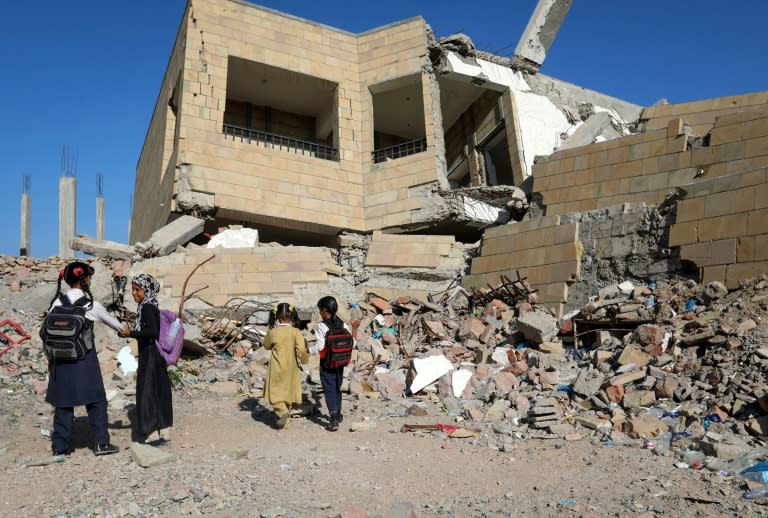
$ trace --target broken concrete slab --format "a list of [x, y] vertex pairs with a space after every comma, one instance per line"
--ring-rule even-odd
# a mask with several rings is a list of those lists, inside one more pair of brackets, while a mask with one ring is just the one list
[[188, 215], [182, 215], [182, 216], [154, 232], [148, 241], [136, 244], [136, 251], [141, 255], [146, 257], [167, 255], [174, 251], [177, 246], [185, 244], [193, 238], [203, 232], [204, 226], [204, 220]]
[[132, 246], [106, 240], [99, 240], [86, 235], [78, 235], [70, 242], [70, 246], [73, 250], [77, 250], [89, 255], [96, 257], [119, 259], [131, 259], [137, 254], [136, 249]]
[[536, 310], [520, 315], [517, 320], [518, 328], [523, 334], [527, 340], [535, 344], [540, 344], [544, 342], [551, 342], [558, 332], [557, 323], [557, 319], [548, 313], [539, 310]]
[[167, 463], [175, 459], [175, 455], [161, 449], [144, 444], [133, 442], [130, 448], [130, 452], [133, 459], [138, 465], [145, 468]]

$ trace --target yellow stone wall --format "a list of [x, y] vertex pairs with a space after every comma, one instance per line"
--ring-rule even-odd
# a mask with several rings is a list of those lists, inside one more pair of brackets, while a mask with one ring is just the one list
[[171, 210], [171, 198], [173, 193], [175, 176], [175, 151], [172, 140], [168, 140], [168, 134], [173, 135], [173, 129], [168, 127], [169, 117], [168, 101], [172, 96], [175, 87], [183, 87], [177, 83], [184, 66], [185, 48], [188, 16], [185, 12], [180, 25], [172, 52], [145, 138], [145, 142], [137, 164], [129, 241], [133, 243], [148, 239], [154, 231], [167, 221]]
[[193, 248], [181, 253], [174, 253], [153, 265], [151, 259], [144, 268], [144, 272], [157, 277], [167, 295], [177, 300], [181, 297], [185, 281], [195, 267], [215, 254], [214, 258], [199, 268], [190, 279], [186, 287], [185, 296], [194, 292], [196, 297], [212, 305], [222, 306], [235, 297], [257, 297], [261, 295], [278, 296], [284, 301], [296, 304], [303, 303], [314, 304], [316, 298], [309, 301], [302, 300], [301, 292], [309, 285], [316, 284], [325, 286], [329, 283], [328, 267], [334, 265], [329, 249], [320, 247], [280, 247], [261, 246], [252, 248], [224, 249]]
[[490, 285], [495, 287], [501, 283], [501, 274], [514, 281], [520, 276], [528, 281], [538, 292], [538, 301], [558, 306], [566, 301], [568, 284], [579, 279], [583, 246], [578, 237], [578, 223], [560, 224], [560, 216], [546, 216], [540, 218], [489, 228], [484, 233], [481, 245], [480, 255], [472, 260], [470, 275], [464, 277], [463, 284], [466, 288], [481, 288]]

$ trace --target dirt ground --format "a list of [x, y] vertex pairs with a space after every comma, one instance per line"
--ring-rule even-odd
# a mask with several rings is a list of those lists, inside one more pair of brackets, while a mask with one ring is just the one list
[[[138, 467], [129, 453], [131, 434], [129, 416], [123, 409], [110, 408], [111, 441], [122, 448], [118, 454], [96, 458], [88, 448], [89, 432], [83, 407], [76, 411], [75, 450], [64, 462], [27, 468], [28, 463], [49, 459], [49, 440], [40, 433], [50, 423], [51, 409], [40, 396], [5, 390], [0, 399], [0, 488], [0, 516], [178, 516], [182, 515], [278, 517], [331, 516], [429, 517], [462, 516], [621, 517], [768, 516], [768, 508], [743, 499], [743, 490], [735, 480], [710, 471], [675, 468], [676, 457], [655, 455], [652, 450], [620, 445], [603, 445], [595, 436], [574, 440], [516, 439], [510, 451], [501, 452], [481, 437], [449, 438], [440, 432], [399, 432], [402, 424], [449, 422], [447, 416], [389, 417], [380, 402], [373, 400], [345, 401], [345, 419], [339, 432], [325, 431], [323, 414], [294, 419], [288, 430], [275, 430], [272, 414], [258, 400], [244, 395], [228, 397], [189, 388], [174, 393], [175, 425], [171, 441], [159, 447], [176, 455], [172, 462], [147, 468]], [[350, 432], [350, 424], [367, 419], [373, 429]]]

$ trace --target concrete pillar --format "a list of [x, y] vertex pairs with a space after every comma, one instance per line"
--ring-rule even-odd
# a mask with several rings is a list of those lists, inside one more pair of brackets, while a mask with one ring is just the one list
[[31, 253], [31, 202], [31, 197], [28, 193], [24, 193], [21, 197], [20, 228], [20, 256], [29, 256]]
[[96, 198], [96, 239], [100, 240], [104, 240], [104, 234], [105, 212], [104, 198], [100, 196]]
[[73, 176], [62, 176], [60, 179], [59, 202], [59, 256], [65, 258], [72, 258], [76, 255], [74, 251], [70, 246], [70, 242], [75, 238], [76, 222], [76, 178]]
[[574, 0], [539, 0], [535, 9], [519, 41], [512, 59], [512, 66], [534, 73], [538, 71], [566, 16]]

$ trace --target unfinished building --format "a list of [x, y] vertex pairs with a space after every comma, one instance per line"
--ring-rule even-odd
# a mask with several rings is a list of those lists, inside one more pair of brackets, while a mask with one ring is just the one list
[[[239, 0], [196, 0], [187, 4], [138, 162], [130, 242], [146, 241], [156, 230], [184, 214], [205, 218], [207, 235], [230, 223], [257, 228], [262, 241], [294, 245], [283, 249], [221, 252], [200, 270], [195, 281], [211, 303], [220, 304], [233, 296], [285, 294], [297, 301], [308, 282], [334, 289], [331, 277], [348, 275], [346, 282], [360, 290], [388, 287], [373, 274], [355, 272], [353, 266], [390, 269], [405, 279], [426, 279], [430, 271], [448, 264], [454, 271], [416, 288], [425, 291], [460, 280], [467, 289], [496, 283], [501, 275], [524, 275], [538, 290], [539, 300], [560, 307], [581, 302], [578, 286], [610, 283], [624, 276], [640, 278], [683, 268], [697, 270], [703, 280], [721, 280], [733, 288], [742, 278], [768, 271], [766, 252], [767, 92], [673, 105], [641, 107], [540, 74], [541, 41], [510, 59], [476, 49], [468, 35], [456, 34], [438, 39], [420, 16], [356, 35]], [[151, 270], [160, 277], [179, 281], [208, 252], [196, 251]], [[469, 272], [461, 270], [462, 244], [483, 240]], [[571, 1], [541, 0], [561, 22]], [[547, 46], [554, 36], [552, 24], [529, 23]], [[363, 257], [346, 257], [351, 249], [360, 249]], [[315, 257], [311, 246], [327, 247]], [[355, 234], [368, 236], [364, 247]]]

